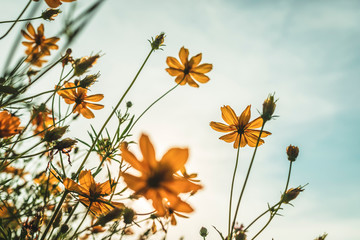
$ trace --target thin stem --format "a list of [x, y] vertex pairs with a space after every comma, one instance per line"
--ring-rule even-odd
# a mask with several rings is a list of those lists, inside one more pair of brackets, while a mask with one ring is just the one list
[[231, 229], [230, 234], [230, 240], [232, 237], [233, 230], [232, 232], [232, 230], [234, 227], [236, 219], [240, 205], [244, 191], [246, 187], [247, 182], [250, 174], [251, 170], [255, 157], [260, 140], [264, 127], [266, 121], [263, 121], [263, 123], [258, 137], [254, 152], [249, 166], [245, 180], [240, 194], [238, 202], [236, 208], [235, 214], [233, 220]]
[[271, 207], [269, 208], [261, 214], [250, 223], [244, 230], [245, 231], [247, 231], [253, 224], [267, 213], [272, 209], [273, 209], [281, 203], [279, 202], [277, 203]]
[[18, 17], [11, 26], [8, 30], [4, 35], [0, 37], [0, 40], [7, 36], [8, 34], [13, 28], [20, 19], [21, 17], [25, 12], [30, 5], [32, 1], [33, 0], [29, 0], [29, 1]]
[[[79, 205], [80, 201], [78, 201], [72, 209], [67, 218], [63, 224], [63, 225], [67, 224], [72, 216], [76, 209]], [[62, 233], [59, 231], [58, 232], [55, 238], [53, 239], [59, 239], [59, 238]]]
[[102, 127], [96, 136], [95, 140], [94, 140], [92, 145], [88, 151], [84, 159], [80, 165], [77, 172], [76, 172], [75, 176], [77, 176], [80, 172], [85, 163], [89, 156], [91, 152], [95, 146], [102, 132], [103, 131], [110, 120], [115, 113], [118, 108], [129, 91], [135, 82], [140, 73], [150, 56], [154, 50], [155, 49], [151, 49], [151, 50], [144, 61], [142, 65], [135, 76], [133, 80], [125, 92], [122, 96], [113, 110], [107, 119], [104, 123]]
[[128, 132], [129, 134], [130, 132], [134, 126], [147, 111], [154, 105], [164, 97], [172, 91], [177, 87], [178, 87], [183, 80], [184, 78], [179, 82], [179, 83], [170, 89], [157, 99], [144, 110], [141, 114], [135, 121], [129, 129]]
[[36, 17], [23, 19], [11, 20], [4, 21], [0, 21], [0, 24], [7, 23], [18, 22], [29, 21], [39, 19], [43, 18], [41, 17], [43, 16], [40, 16]]
[[82, 220], [76, 229], [73, 235], [70, 239], [73, 239], [75, 236], [76, 238], [77, 232], [83, 223], [87, 216], [91, 208], [92, 204], [92, 202], [90, 202], [89, 206]]
[[238, 147], [237, 150], [236, 161], [232, 178], [230, 194], [229, 203], [229, 208], [228, 225], [228, 237], [230, 234], [231, 219], [232, 201], [233, 191], [235, 179], [237, 169], [238, 165], [239, 155], [240, 150], [240, 146], [242, 134], [240, 134]]
[[[271, 213], [271, 215], [268, 221], [263, 227], [251, 240], [255, 239], [270, 223], [280, 209], [281, 206], [283, 202], [281, 199], [278, 207], [277, 207], [273, 213]], [[287, 190], [289, 184], [293, 161], [290, 161], [290, 163], [288, 175], [285, 189], [283, 194], [285, 194]]]

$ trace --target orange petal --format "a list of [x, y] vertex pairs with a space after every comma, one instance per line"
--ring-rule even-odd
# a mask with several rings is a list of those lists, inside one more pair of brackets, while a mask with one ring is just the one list
[[[260, 130], [247, 129], [246, 131], [245, 129], [245, 133], [250, 133], [256, 136], [257, 137], [259, 136], [260, 132]], [[267, 136], [271, 135], [271, 133], [267, 131], [263, 131], [261, 135], [261, 138], [267, 137]]]
[[155, 209], [156, 211], [157, 209], [157, 215], [160, 216], [164, 216], [166, 212], [163, 203], [163, 199], [160, 195], [156, 190], [155, 190], [150, 189], [144, 194], [145, 198], [150, 199], [152, 200], [152, 204]]
[[182, 47], [179, 52], [179, 57], [181, 61], [184, 66], [188, 64], [188, 62], [189, 50], [183, 47]]
[[212, 128], [217, 131], [222, 132], [228, 132], [236, 130], [237, 129], [233, 126], [229, 126], [222, 123], [214, 122], [210, 122], [210, 124], [211, 128]]
[[86, 195], [90, 194], [89, 193], [89, 191], [72, 180], [68, 178], [65, 178], [63, 182], [64, 185], [67, 190], [70, 191]]
[[111, 193], [111, 186], [109, 181], [107, 181], [103, 183], [98, 186], [97, 188], [101, 189], [101, 194], [108, 195], [112, 194]]
[[81, 186], [88, 190], [89, 190], [92, 185], [95, 185], [95, 182], [90, 170], [84, 170], [80, 172], [79, 177], [79, 182]]
[[155, 152], [154, 148], [147, 135], [143, 134], [142, 134], [139, 141], [140, 150], [141, 150], [143, 157], [143, 164], [145, 164], [151, 169], [157, 165], [157, 162], [155, 158]]
[[197, 81], [201, 83], [207, 83], [210, 79], [209, 77], [201, 73], [198, 73], [190, 72], [190, 75]]
[[104, 108], [104, 105], [99, 104], [87, 103], [86, 106], [94, 110], [99, 110]]
[[175, 81], [177, 84], [184, 85], [186, 84], [185, 76], [183, 72], [181, 74], [176, 77]]
[[220, 137], [219, 139], [224, 140], [226, 142], [230, 143], [234, 141], [235, 141], [236, 137], [240, 134], [236, 132], [231, 132], [233, 133], [230, 133]]
[[194, 68], [193, 67], [191, 71], [193, 72], [202, 73], [207, 73], [212, 70], [213, 66], [214, 65], [210, 64], [205, 63], [207, 64], [202, 64]]
[[184, 69], [184, 65], [183, 67], [181, 64], [176, 58], [172, 57], [167, 57], [166, 61], [167, 65], [171, 68], [178, 69]]
[[61, 4], [60, 0], [45, 0], [45, 1], [48, 5], [48, 6], [52, 8], [56, 8], [61, 5]]
[[37, 28], [38, 34], [39, 36], [43, 36], [44, 34], [44, 26], [42, 23], [38, 28], [38, 30]]
[[166, 166], [171, 167], [171, 168], [173, 172], [174, 173], [183, 168], [188, 159], [188, 154], [189, 156], [188, 149], [186, 148], [171, 148], [165, 153], [160, 162], [160, 163], [165, 165]]
[[[31, 41], [34, 41], [34, 38], [29, 35], [28, 33], [23, 30], [21, 30], [22, 35], [27, 39]], [[33, 44], [34, 44], [34, 42], [30, 43]]]
[[35, 30], [32, 24], [30, 23], [27, 24], [27, 29], [30, 35], [35, 36], [36, 34]]
[[177, 195], [181, 193], [185, 193], [193, 191], [197, 191], [203, 188], [202, 187], [202, 186], [189, 181], [184, 178], [177, 178], [172, 181], [165, 182], [162, 186], [169, 191]]
[[186, 81], [190, 86], [198, 88], [199, 86], [191, 77], [190, 75], [186, 75], [185, 78]]
[[124, 160], [129, 163], [132, 167], [141, 172], [148, 171], [150, 171], [151, 170], [147, 168], [145, 169], [143, 164], [129, 151], [125, 148], [121, 148], [122, 152], [121, 155]]
[[230, 125], [234, 125], [237, 126], [238, 124], [238, 119], [234, 111], [230, 106], [226, 105], [226, 106], [221, 107], [222, 117], [225, 122]]
[[245, 110], [244, 110], [239, 118], [239, 125], [241, 128], [245, 128], [245, 127], [248, 123], [250, 119], [251, 115], [250, 109], [251, 105], [248, 105]]
[[259, 128], [261, 127], [263, 123], [263, 119], [260, 117], [257, 118], [250, 122], [245, 126], [245, 129], [250, 129]]
[[80, 112], [85, 118], [90, 119], [95, 117], [95, 116], [92, 111], [85, 107], [86, 108], [82, 108], [81, 107]]
[[177, 76], [182, 73], [183, 73], [183, 70], [172, 68], [166, 68], [165, 70], [172, 76]]
[[126, 173], [123, 173], [122, 175], [124, 178], [124, 180], [128, 187], [136, 192], [140, 192], [144, 190], [146, 187], [146, 182], [143, 178], [134, 176]]
[[200, 62], [202, 58], [202, 54], [201, 53], [197, 54], [198, 55], [192, 57], [189, 62], [190, 67], [193, 68], [197, 66]]
[[[247, 132], [244, 133], [244, 138], [246, 139], [247, 143], [250, 147], [256, 147], [256, 144], [258, 140], [258, 137], [255, 135], [251, 133]], [[261, 139], [260, 138], [258, 146], [259, 144], [259, 146], [263, 144], [265, 142]]]

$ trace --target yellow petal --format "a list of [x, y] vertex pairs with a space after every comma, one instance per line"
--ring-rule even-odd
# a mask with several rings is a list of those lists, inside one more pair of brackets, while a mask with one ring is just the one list
[[27, 28], [28, 31], [30, 35], [35, 36], [36, 34], [35, 30], [32, 24], [30, 23], [28, 23]]
[[90, 119], [94, 118], [95, 116], [92, 111], [85, 107], [81, 107], [83, 108], [80, 108], [80, 114], [82, 114], [85, 118]]
[[230, 143], [234, 141], [235, 141], [235, 140], [237, 136], [238, 135], [240, 135], [236, 132], [232, 132], [232, 133], [227, 134], [219, 138], [220, 139], [225, 141], [226, 142]]
[[238, 124], [238, 119], [234, 111], [230, 106], [226, 105], [226, 106], [221, 107], [222, 117], [224, 121], [230, 125], [234, 125], [237, 126]]
[[136, 192], [140, 192], [144, 190], [146, 187], [146, 182], [143, 178], [134, 176], [126, 173], [123, 173], [122, 175], [124, 178], [124, 180], [128, 187]]
[[191, 77], [190, 75], [186, 75], [185, 78], [185, 80], [190, 86], [198, 88], [199, 86]]
[[89, 190], [92, 185], [95, 185], [95, 182], [90, 170], [84, 170], [80, 172], [79, 177], [79, 182], [81, 186], [88, 190]]
[[122, 151], [121, 155], [124, 160], [129, 163], [132, 167], [141, 172], [144, 172], [146, 170], [150, 171], [150, 169], [148, 168], [144, 169], [144, 165], [129, 151], [125, 148], [122, 148], [121, 151]]
[[183, 168], [188, 159], [188, 154], [189, 156], [188, 149], [186, 148], [171, 148], [165, 153], [160, 162], [160, 163], [165, 165], [166, 166], [171, 167], [171, 168], [173, 172], [174, 173]]
[[251, 115], [250, 109], [251, 105], [248, 105], [245, 110], [244, 110], [239, 118], [239, 125], [241, 128], [245, 128], [245, 127], [248, 123], [250, 119]]
[[189, 62], [190, 68], [195, 68], [200, 62], [202, 58], [202, 54], [200, 53], [198, 54], [197, 55], [192, 57]]
[[157, 164], [157, 162], [155, 156], [155, 152], [154, 148], [147, 135], [143, 134], [142, 134], [139, 141], [140, 150], [141, 150], [143, 157], [143, 164], [145, 164], [150, 167], [148, 168], [150, 169], [156, 166]]
[[98, 186], [99, 189], [101, 189], [101, 194], [106, 195], [110, 195], [111, 193], [111, 186], [109, 181], [107, 181], [103, 183]]
[[185, 85], [186, 83], [185, 77], [183, 71], [181, 74], [176, 77], [175, 81], [178, 85], [180, 82], [180, 85]]
[[182, 47], [179, 52], [179, 57], [181, 61], [184, 66], [188, 64], [188, 62], [189, 50], [183, 47]]
[[260, 117], [257, 118], [250, 122], [246, 125], [245, 129], [252, 129], [259, 128], [261, 127], [263, 123], [263, 119]]
[[166, 68], [165, 70], [172, 76], [177, 76], [181, 74], [182, 72], [183, 74], [183, 70], [179, 69], [171, 68]]
[[184, 65], [183, 67], [176, 58], [172, 57], [167, 57], [166, 61], [167, 65], [171, 68], [178, 69], [184, 69]]
[[210, 79], [209, 77], [201, 73], [198, 73], [190, 72], [190, 75], [197, 81], [201, 83], [205, 83], [209, 81]]
[[162, 186], [167, 190], [177, 195], [181, 193], [187, 193], [193, 191], [197, 191], [203, 188], [202, 187], [202, 186], [189, 181], [184, 178], [177, 177], [179, 178], [176, 178], [172, 181], [165, 182]]
[[37, 31], [38, 29], [38, 34], [39, 36], [43, 36], [44, 34], [44, 25], [42, 24], [38, 27]]
[[67, 190], [70, 191], [82, 194], [87, 195], [89, 194], [88, 190], [78, 184], [72, 180], [68, 178], [65, 178], [63, 182], [64, 185]]
[[205, 63], [207, 64], [202, 64], [194, 68], [193, 67], [191, 71], [193, 72], [202, 73], [207, 73], [212, 70], [213, 66], [214, 65], [210, 64]]
[[163, 199], [157, 191], [150, 189], [144, 194], [145, 198], [150, 199], [152, 200], [152, 204], [155, 209], [156, 211], [157, 209], [157, 215], [160, 216], [164, 216], [166, 212], [164, 207], [163, 204]]
[[103, 99], [104, 97], [104, 95], [102, 94], [97, 94], [93, 95], [87, 96], [84, 98], [84, 100], [93, 102], [97, 102]]
[[94, 110], [99, 110], [104, 108], [104, 105], [99, 104], [87, 103], [86, 106]]
[[[244, 131], [246, 132], [244, 133], [250, 133], [256, 136], [257, 137], [259, 136], [260, 132], [260, 130], [257, 130], [249, 129]], [[267, 136], [271, 135], [271, 133], [267, 131], [263, 131], [261, 135], [261, 138], [267, 137]]]
[[211, 128], [212, 128], [217, 131], [222, 132], [228, 132], [236, 130], [237, 129], [233, 126], [229, 126], [222, 123], [214, 122], [210, 122], [210, 124]]

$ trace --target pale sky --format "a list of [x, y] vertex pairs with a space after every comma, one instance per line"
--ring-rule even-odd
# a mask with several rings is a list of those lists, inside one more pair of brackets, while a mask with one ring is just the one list
[[[125, 1], [107, 0], [71, 48], [75, 57], [99, 53], [103, 54], [94, 68], [93, 72], [101, 71], [101, 77], [92, 89], [92, 93], [103, 93], [105, 109], [95, 112], [95, 120], [85, 120], [71, 127], [72, 132], [85, 136], [91, 123], [98, 129], [125, 90], [150, 49], [147, 40], [164, 30], [166, 34], [164, 51], [155, 51], [127, 98], [133, 102], [132, 114], [139, 115], [152, 101], [175, 85], [174, 80], [165, 70], [167, 56], [178, 57], [178, 51], [183, 45], [190, 50], [190, 56], [203, 52], [203, 63], [212, 63], [214, 68], [208, 75], [211, 80], [197, 89], [187, 86], [180, 86], [147, 113], [134, 130], [133, 140], [137, 140], [142, 132], [149, 134], [160, 158], [168, 148], [175, 146], [190, 147], [190, 156], [188, 164], [189, 172], [197, 172], [205, 188], [189, 201], [197, 211], [184, 220], [178, 219], [178, 227], [169, 230], [168, 239], [178, 239], [183, 236], [188, 240], [201, 239], [198, 232], [202, 225], [210, 230], [207, 240], [219, 239], [213, 225], [225, 234], [227, 227], [228, 196], [236, 152], [229, 144], [218, 139], [222, 134], [212, 130], [209, 125], [210, 121], [222, 122], [220, 107], [229, 104], [238, 115], [251, 103], [253, 120], [267, 95], [274, 92], [279, 99], [275, 114], [281, 116], [274, 121], [270, 121], [265, 129], [274, 134], [265, 139], [265, 144], [259, 148], [253, 171], [244, 198], [238, 221], [246, 225], [267, 207], [267, 203], [276, 203], [286, 182], [288, 163], [284, 149], [290, 144], [299, 146], [300, 154], [294, 165], [290, 188], [309, 183], [305, 190], [293, 203], [295, 207], [284, 205], [283, 217], [277, 217], [258, 239], [293, 240], [313, 239], [324, 232], [329, 233], [328, 240], [360, 240], [360, 233], [357, 229], [360, 224], [359, 190], [360, 176], [359, 128], [357, 124], [360, 120], [358, 97], [359, 92], [360, 32], [360, 1], [309, 0], [239, 1], [202, 0], [194, 1]], [[0, 11], [1, 20], [15, 18], [27, 0], [9, 1], [1, 0], [2, 7]], [[253, 149], [246, 146], [240, 153], [240, 162], [237, 189], [234, 195], [238, 195]], [[68, 9], [74, 3], [64, 3], [61, 8], [64, 13], [56, 21], [45, 23], [45, 35], [50, 37], [57, 32]], [[0, 63], [3, 64], [8, 45], [16, 34], [16, 29], [5, 39], [0, 42]], [[60, 69], [50, 73], [39, 86], [53, 88]], [[94, 1], [77, 0], [79, 9]], [[257, 225], [249, 233], [250, 238], [261, 225]], [[25, 47], [19, 46], [18, 53], [22, 53]], [[39, 12], [46, 8], [45, 3]], [[2, 25], [0, 31], [5, 31]]]

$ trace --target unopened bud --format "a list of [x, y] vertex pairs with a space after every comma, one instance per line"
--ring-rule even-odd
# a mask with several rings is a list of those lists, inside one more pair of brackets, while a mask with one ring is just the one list
[[207, 228], [203, 227], [202, 226], [199, 232], [201, 234], [199, 235], [205, 238], [208, 234], [208, 232]]
[[165, 33], [163, 32], [161, 32], [160, 35], [157, 35], [154, 40], [152, 37], [152, 41], [149, 41], [153, 50], [157, 50], [162, 48], [159, 47], [163, 46], [165, 35]]
[[288, 203], [293, 200], [298, 196], [300, 192], [304, 191], [305, 190], [301, 188], [303, 187], [299, 187], [295, 188], [291, 188], [287, 190], [285, 194], [283, 194], [282, 198], [282, 202], [284, 203]]
[[261, 116], [263, 119], [263, 121], [267, 121], [271, 120], [276, 107], [276, 102], [278, 101], [274, 99], [274, 93], [273, 95], [269, 94], [268, 98], [264, 101], [263, 106], [263, 112]]
[[316, 238], [315, 240], [325, 240], [325, 238], [326, 238], [328, 234], [326, 233], [324, 233], [324, 234]]
[[65, 126], [63, 127], [55, 127], [55, 128], [51, 130], [46, 132], [44, 138], [44, 140], [47, 142], [51, 142], [60, 139], [65, 133], [68, 127], [69, 126]]
[[84, 88], [88, 88], [89, 87], [96, 82], [97, 78], [98, 79], [100, 75], [98, 72], [98, 74], [88, 75], [83, 79], [78, 82], [77, 86]]
[[74, 140], [70, 138], [66, 138], [64, 139], [59, 142], [57, 142], [54, 148], [58, 150], [61, 150], [74, 147], [74, 146], [77, 142], [77, 140]]
[[54, 16], [55, 17], [60, 13], [62, 12], [58, 9], [52, 9], [50, 8], [46, 10], [42, 13], [41, 17], [45, 20], [53, 21], [54, 20]]
[[286, 150], [288, 156], [288, 160], [293, 162], [294, 161], [295, 161], [299, 153], [299, 148], [296, 146], [289, 145]]
[[97, 222], [96, 222], [94, 226], [100, 225], [103, 226], [107, 223], [111, 221], [120, 217], [123, 210], [119, 208], [115, 208], [112, 210], [104, 216], [100, 217]]
[[99, 54], [96, 54], [96, 55], [88, 57], [83, 57], [80, 59], [75, 60], [74, 65], [74, 75], [76, 76], [80, 76], [83, 74], [96, 63], [97, 59], [100, 57]]
[[134, 210], [133, 210], [129, 208], [125, 208], [123, 211], [124, 223], [127, 224], [131, 224], [133, 222], [135, 214]]
[[126, 106], [127, 108], [131, 108], [133, 104], [131, 103], [133, 102], [130, 101], [126, 102]]
[[61, 226], [60, 231], [61, 233], [65, 233], [69, 230], [69, 226], [66, 224], [65, 224]]

